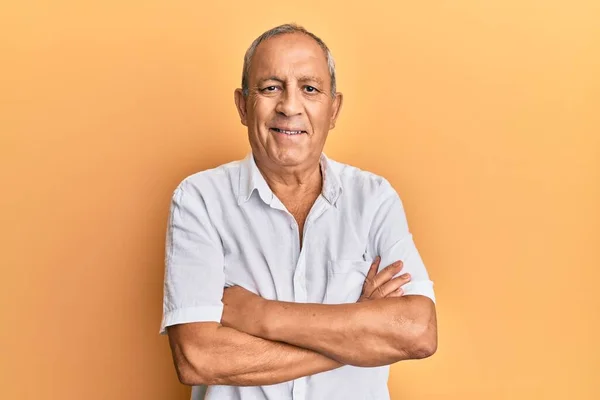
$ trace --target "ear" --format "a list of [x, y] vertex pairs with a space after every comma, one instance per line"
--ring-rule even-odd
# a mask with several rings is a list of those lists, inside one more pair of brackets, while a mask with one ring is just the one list
[[330, 121], [330, 125], [329, 129], [333, 129], [334, 127], [342, 107], [343, 99], [343, 94], [340, 92], [336, 92], [334, 100], [333, 98], [332, 109], [332, 113]]
[[241, 122], [244, 126], [247, 126], [247, 119], [246, 98], [243, 94], [242, 89], [237, 89], [235, 90], [234, 95], [235, 102], [237, 110], [240, 116]]

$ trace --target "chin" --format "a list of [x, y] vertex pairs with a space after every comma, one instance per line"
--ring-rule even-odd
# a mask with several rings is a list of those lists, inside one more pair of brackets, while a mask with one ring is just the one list
[[279, 165], [286, 166], [295, 166], [306, 162], [307, 156], [304, 151], [302, 151], [299, 149], [278, 149], [271, 153], [269, 158], [274, 162]]

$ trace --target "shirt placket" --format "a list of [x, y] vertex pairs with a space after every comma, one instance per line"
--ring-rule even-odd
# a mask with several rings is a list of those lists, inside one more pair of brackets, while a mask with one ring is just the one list
[[[292, 217], [293, 222], [289, 225], [293, 228], [293, 232], [296, 236], [294, 242], [296, 244], [294, 256], [298, 254], [293, 278], [294, 296], [295, 303], [308, 303], [306, 281], [306, 247], [305, 243], [307, 235], [311, 226], [314, 222], [326, 209], [326, 202], [319, 196], [315, 202], [315, 206], [310, 212], [305, 223], [301, 248], [299, 241], [299, 231], [298, 226], [294, 218]], [[302, 377], [293, 380], [292, 400], [306, 400], [306, 393], [307, 377]]]

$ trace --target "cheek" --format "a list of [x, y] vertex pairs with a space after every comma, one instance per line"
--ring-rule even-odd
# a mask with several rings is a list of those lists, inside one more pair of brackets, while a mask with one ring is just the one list
[[252, 112], [253, 120], [260, 125], [265, 123], [270, 117], [274, 107], [271, 103], [273, 102], [268, 100], [270, 99], [257, 98], [252, 106]]
[[329, 130], [330, 112], [329, 108], [322, 104], [314, 104], [307, 107], [307, 113], [313, 129], [317, 129], [322, 132], [324, 130]]

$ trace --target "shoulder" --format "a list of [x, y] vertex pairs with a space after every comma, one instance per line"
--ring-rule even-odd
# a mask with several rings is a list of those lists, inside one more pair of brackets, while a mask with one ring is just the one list
[[388, 196], [396, 193], [392, 186], [386, 178], [380, 175], [359, 168], [351, 165], [328, 159], [329, 163], [339, 179], [343, 192], [349, 195], [351, 195], [382, 200], [382, 196]]
[[215, 195], [231, 190], [239, 181], [239, 173], [243, 160], [236, 160], [220, 165], [216, 167], [196, 172], [183, 178], [174, 189], [174, 193], [182, 191], [189, 194], [194, 195], [208, 196]]

